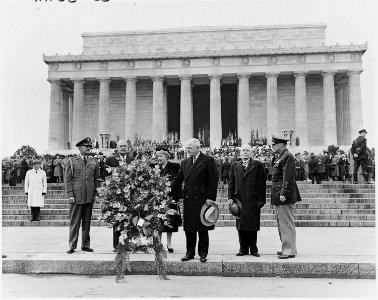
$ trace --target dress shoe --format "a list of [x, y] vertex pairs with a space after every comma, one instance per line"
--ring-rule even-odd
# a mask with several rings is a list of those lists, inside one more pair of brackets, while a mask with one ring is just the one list
[[33, 218], [28, 219], [31, 221], [37, 221], [35, 220], [37, 219]]
[[282, 255], [282, 251], [277, 251], [277, 255]]
[[93, 252], [93, 249], [92, 249], [88, 247], [85, 247], [80, 249], [83, 251], [88, 252]]
[[239, 252], [235, 255], [238, 256], [243, 256], [248, 254], [241, 252]]
[[39, 216], [38, 219], [37, 217], [35, 221], [41, 221], [41, 218]]
[[195, 258], [191, 256], [185, 256], [181, 258], [181, 261], [187, 261]]
[[200, 260], [202, 262], [206, 262], [207, 260], [207, 258], [203, 257], [201, 257]]
[[167, 246], [167, 248], [168, 252], [173, 253], [174, 252], [173, 248], [171, 248]]
[[75, 249], [70, 249], [66, 252], [69, 254], [71, 254], [75, 252]]
[[280, 254], [282, 255], [278, 255], [279, 260], [280, 259], [284, 259], [293, 258], [296, 256], [294, 255], [290, 255]]
[[260, 254], [257, 252], [252, 252], [251, 255], [256, 257], [260, 257]]
[[114, 248], [113, 251], [114, 252], [118, 252], [118, 249]]

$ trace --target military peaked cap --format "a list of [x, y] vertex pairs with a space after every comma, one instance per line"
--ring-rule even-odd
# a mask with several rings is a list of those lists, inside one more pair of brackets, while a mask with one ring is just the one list
[[283, 136], [273, 134], [272, 137], [272, 142], [273, 146], [275, 144], [281, 143], [288, 144], [286, 143], [290, 140], [289, 139]]
[[88, 137], [85, 138], [77, 143], [76, 146], [77, 147], [83, 146], [92, 147], [92, 142], [90, 138]]
[[364, 132], [367, 133], [366, 129], [363, 129], [358, 132], [360, 134]]

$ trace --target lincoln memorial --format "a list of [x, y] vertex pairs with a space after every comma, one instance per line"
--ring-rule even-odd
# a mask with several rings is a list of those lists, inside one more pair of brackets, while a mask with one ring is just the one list
[[297, 145], [305, 147], [335, 145], [350, 145], [352, 140], [363, 126], [360, 75], [362, 71], [362, 57], [368, 44], [326, 45], [326, 24], [305, 24], [299, 25], [248, 27], [201, 27], [147, 31], [83, 33], [83, 52], [78, 55], [44, 55], [43, 60], [48, 66], [48, 80], [51, 85], [48, 148], [52, 150], [62, 150], [72, 148], [78, 141], [87, 136], [100, 141], [100, 147], [105, 147], [104, 136], [113, 138], [117, 136], [133, 141], [136, 135], [158, 142], [164, 140], [169, 132], [177, 132], [181, 141], [196, 136], [206, 128], [210, 146], [219, 148], [222, 139], [232, 134], [241, 138], [243, 144], [250, 142], [252, 129], [269, 138], [272, 133], [290, 132]]

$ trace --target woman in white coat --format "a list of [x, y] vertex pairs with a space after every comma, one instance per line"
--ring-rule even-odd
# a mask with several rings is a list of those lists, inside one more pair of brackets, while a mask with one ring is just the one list
[[47, 183], [46, 172], [40, 169], [40, 162], [36, 160], [33, 163], [33, 168], [26, 173], [25, 182], [25, 193], [28, 197], [28, 205], [31, 209], [31, 216], [30, 221], [40, 221], [40, 208], [44, 206], [44, 197], [47, 191]]

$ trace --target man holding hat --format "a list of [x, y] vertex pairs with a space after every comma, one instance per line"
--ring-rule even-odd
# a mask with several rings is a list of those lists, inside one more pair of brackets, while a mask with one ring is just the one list
[[40, 208], [44, 206], [44, 197], [47, 192], [47, 183], [46, 172], [40, 169], [40, 161], [34, 160], [32, 163], [33, 169], [26, 171], [25, 182], [25, 194], [29, 197], [27, 202], [28, 206], [31, 210], [31, 216], [30, 221], [40, 221]]
[[351, 152], [353, 155], [354, 160], [353, 183], [357, 184], [358, 182], [357, 172], [359, 167], [361, 166], [363, 176], [366, 184], [370, 184], [368, 177], [367, 168], [367, 162], [368, 158], [367, 149], [367, 141], [365, 137], [367, 133], [368, 132], [364, 129], [363, 129], [359, 131], [360, 136], [352, 142]]
[[275, 205], [277, 224], [282, 245], [282, 250], [277, 252], [279, 260], [280, 259], [294, 258], [297, 252], [296, 245], [296, 234], [294, 218], [294, 204], [302, 200], [295, 180], [295, 157], [286, 149], [288, 139], [284, 137], [276, 135], [272, 135], [272, 145], [274, 153], [272, 160], [273, 171], [272, 178], [271, 200], [271, 204]]
[[87, 137], [76, 144], [79, 149], [80, 153], [78, 156], [71, 158], [68, 162], [65, 174], [66, 191], [68, 195], [70, 204], [70, 218], [69, 241], [69, 249], [66, 253], [70, 254], [74, 252], [77, 246], [80, 224], [82, 221], [82, 241], [81, 250], [88, 252], [94, 252], [90, 247], [90, 228], [93, 204], [96, 190], [99, 184], [99, 169], [97, 161], [94, 157], [89, 156], [92, 146], [91, 139]]
[[[123, 161], [128, 164], [135, 159], [129, 155], [127, 151], [127, 147], [128, 145], [126, 139], [122, 139], [118, 141], [117, 146], [118, 152], [114, 155], [108, 157], [105, 162], [105, 166], [108, 167], [119, 167], [119, 161]], [[115, 227], [113, 227], [113, 252], [117, 252], [120, 234], [121, 233], [117, 231]], [[106, 171], [106, 176], [111, 175], [111, 173]]]
[[240, 151], [241, 161], [238, 161], [232, 164], [230, 171], [229, 185], [228, 190], [229, 205], [231, 206], [235, 201], [239, 206], [240, 214], [236, 220], [236, 227], [238, 231], [240, 248], [238, 253], [235, 255], [240, 256], [246, 255], [250, 252], [252, 256], [259, 257], [257, 245], [257, 233], [260, 229], [260, 216], [261, 208], [266, 204], [266, 176], [263, 164], [260, 161], [252, 159], [252, 149], [250, 145], [246, 144], [241, 147]]
[[206, 155], [200, 152], [200, 140], [193, 138], [187, 141], [186, 147], [189, 157], [181, 162], [180, 170], [171, 185], [172, 190], [177, 189], [184, 181], [183, 197], [184, 195], [183, 206], [184, 228], [186, 239], [186, 255], [180, 260], [187, 261], [194, 258], [197, 235], [197, 231], [199, 236], [198, 247], [198, 252], [201, 262], [206, 262], [209, 245], [209, 241], [208, 230], [212, 230], [219, 214], [218, 208], [214, 203], [216, 199], [218, 182], [218, 176], [214, 158]]

